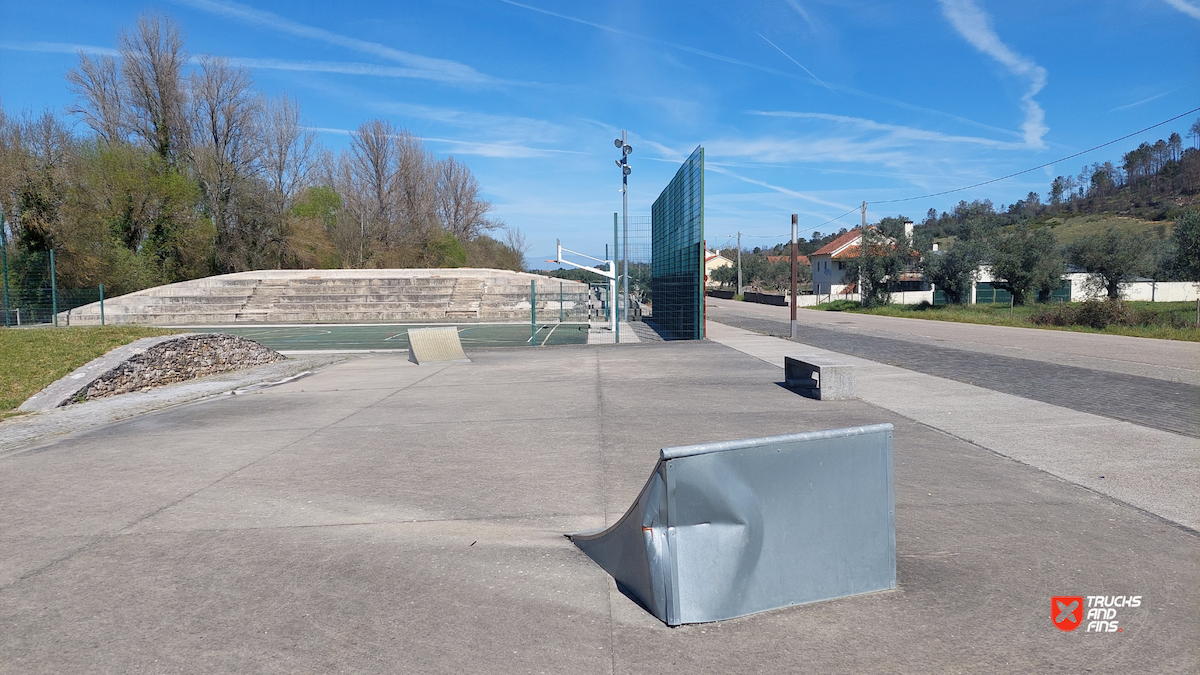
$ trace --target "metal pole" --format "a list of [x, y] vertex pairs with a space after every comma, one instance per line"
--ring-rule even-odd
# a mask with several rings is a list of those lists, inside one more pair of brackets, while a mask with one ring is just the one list
[[55, 327], [58, 327], [57, 293], [56, 282], [54, 252], [52, 248], [50, 250], [50, 266], [52, 289], [52, 300], [53, 322]]
[[743, 294], [742, 285], [742, 269], [741, 256], [742, 252], [741, 241], [741, 234], [738, 230], [737, 237], [737, 293], [739, 296]]
[[531, 346], [536, 346], [536, 281], [531, 280], [531, 341], [530, 339]]
[[794, 340], [798, 338], [797, 305], [798, 275], [797, 241], [798, 231], [798, 214], [791, 214], [791, 221], [792, 230], [791, 241], [791, 283], [790, 287], [791, 293], [790, 309], [791, 331], [791, 338]]
[[[607, 285], [609, 292], [609, 296], [605, 305], [605, 311], [604, 318], [607, 323], [611, 320], [612, 308], [614, 300], [611, 281]], [[618, 215], [614, 212], [614, 247], [615, 245], [617, 226], [617, 221]], [[606, 261], [612, 260], [609, 254], [609, 247], [606, 243], [605, 258]]]
[[4, 309], [4, 314], [5, 328], [10, 327], [9, 311], [9, 291], [7, 261], [7, 250], [3, 211], [0, 209], [0, 258], [3, 262]]
[[[615, 275], [610, 283], [610, 315], [612, 319], [612, 329], [614, 333], [614, 339], [619, 345], [619, 333], [620, 325], [619, 306], [617, 298], [619, 287]], [[618, 226], [618, 214], [614, 212], [614, 237], [612, 262], [612, 266], [610, 270], [614, 275], [617, 273], [617, 265], [616, 261], [619, 255], [618, 242], [619, 233]]]
[[99, 284], [99, 291], [100, 321], [100, 325], [103, 326], [105, 325], [104, 303], [104, 297], [103, 284]]
[[867, 256], [869, 247], [867, 237], [866, 208], [867, 202], [864, 200], [861, 207], [862, 213], [862, 223], [860, 237], [860, 268], [857, 285], [860, 298], [860, 306], [865, 306], [865, 295], [863, 291], [861, 267]]
[[564, 313], [563, 304], [563, 283], [564, 282], [560, 281], [560, 293], [559, 306], [560, 310], [559, 317], [559, 323], [562, 323], [564, 318], [563, 311]]
[[[623, 287], [621, 304], [622, 310], [621, 320], [628, 321], [628, 253], [627, 249], [628, 243], [628, 216], [627, 212], [628, 198], [628, 176], [623, 170], [623, 187], [622, 191], [623, 201], [623, 243], [618, 253], [622, 262]], [[626, 131], [622, 130], [622, 141], [627, 145]]]

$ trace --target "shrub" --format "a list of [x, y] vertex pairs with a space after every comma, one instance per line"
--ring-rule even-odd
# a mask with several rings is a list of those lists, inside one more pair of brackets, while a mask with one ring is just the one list
[[861, 308], [861, 304], [857, 301], [842, 299], [841, 299], [818, 305], [817, 308], [827, 311], [851, 311]]
[[1037, 325], [1065, 326], [1074, 325], [1075, 307], [1064, 304], [1057, 304], [1037, 308], [1030, 316], [1030, 321]]
[[1030, 320], [1037, 325], [1067, 326], [1074, 325], [1085, 326], [1100, 330], [1110, 325], [1132, 326], [1139, 325], [1151, 325], [1156, 322], [1152, 312], [1145, 310], [1136, 314], [1119, 300], [1095, 299], [1075, 305], [1062, 304], [1049, 306], [1037, 310], [1030, 316]]
[[1130, 326], [1135, 324], [1133, 314], [1120, 300], [1088, 300], [1077, 306], [1073, 324], [1102, 329], [1111, 324]]

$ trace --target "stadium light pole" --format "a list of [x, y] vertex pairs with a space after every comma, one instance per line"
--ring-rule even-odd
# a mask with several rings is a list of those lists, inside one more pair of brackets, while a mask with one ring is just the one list
[[621, 293], [624, 297], [619, 304], [622, 310], [621, 321], [628, 321], [628, 212], [628, 177], [631, 172], [631, 168], [628, 164], [628, 157], [634, 149], [627, 143], [627, 132], [622, 129], [622, 137], [614, 141], [615, 146], [622, 150], [622, 158], [615, 163], [622, 169], [623, 224], [623, 240], [621, 246], [621, 250], [616, 257], [622, 261], [622, 267], [623, 285]]

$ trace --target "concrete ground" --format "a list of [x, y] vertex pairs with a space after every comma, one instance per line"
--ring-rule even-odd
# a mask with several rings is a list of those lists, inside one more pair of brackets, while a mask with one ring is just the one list
[[[709, 341], [471, 353], [474, 363], [418, 367], [389, 354], [356, 357], [278, 387], [179, 406], [15, 452], [0, 461], [0, 673], [145, 672], [453, 672], [714, 672], [1128, 672], [1195, 673], [1200, 666], [1200, 536], [1188, 529], [870, 402], [806, 400], [779, 386], [781, 368], [731, 347]], [[894, 423], [899, 589], [670, 630], [617, 591], [611, 579], [561, 535], [614, 522], [637, 494], [663, 446], [883, 422]], [[1048, 617], [1053, 595], [1142, 595], [1142, 607], [1120, 612], [1120, 633], [1060, 632]], [[746, 352], [760, 349], [749, 336], [736, 334]]]

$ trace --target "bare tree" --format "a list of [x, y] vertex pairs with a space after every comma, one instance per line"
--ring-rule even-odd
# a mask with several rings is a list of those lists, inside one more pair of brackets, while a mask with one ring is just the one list
[[117, 43], [121, 56], [121, 66], [129, 115], [127, 126], [169, 163], [178, 163], [186, 154], [188, 135], [186, 100], [182, 78], [182, 69], [187, 60], [180, 31], [174, 23], [162, 16], [141, 16], [134, 32], [123, 31], [119, 34]]
[[248, 71], [230, 66], [226, 59], [207, 56], [201, 58], [201, 69], [193, 75], [191, 86], [192, 151], [193, 167], [204, 190], [208, 210], [219, 233], [227, 233], [237, 228], [237, 212], [234, 196], [237, 182], [256, 173], [259, 151], [257, 128], [260, 100], [252, 87]]
[[466, 165], [450, 157], [436, 163], [436, 204], [439, 220], [442, 226], [461, 241], [465, 242], [473, 239], [485, 231], [495, 229], [501, 224], [485, 217], [491, 209], [491, 204], [481, 198], [478, 182]]
[[[371, 238], [386, 244], [396, 239], [398, 234], [397, 203], [399, 192], [398, 180], [399, 148], [396, 140], [401, 132], [385, 120], [374, 119], [363, 123], [351, 136], [350, 148], [341, 158], [339, 174], [339, 186], [350, 209], [357, 213], [363, 240]], [[365, 245], [360, 241], [360, 249]]]
[[121, 82], [115, 58], [107, 55], [93, 58], [80, 51], [78, 55], [80, 62], [78, 68], [68, 70], [66, 76], [69, 90], [77, 96], [76, 101], [67, 108], [68, 112], [79, 115], [105, 142], [111, 144], [126, 139], [126, 120], [128, 112], [125, 108]]
[[435, 157], [426, 149], [422, 140], [402, 128], [395, 136], [398, 153], [397, 161], [398, 213], [401, 228], [398, 234], [412, 240], [422, 239], [434, 234], [438, 224], [436, 210], [436, 189], [437, 177], [434, 169]]
[[307, 186], [309, 176], [319, 159], [315, 133], [300, 126], [300, 111], [298, 103], [285, 95], [267, 102], [261, 109], [259, 126], [262, 136], [262, 170], [273, 196], [277, 213], [282, 213], [300, 190]]
[[525, 258], [531, 247], [525, 235], [519, 228], [505, 226], [502, 222], [499, 226], [504, 227], [505, 232], [504, 243], [507, 246], [519, 255], [521, 259], [521, 266], [524, 267], [525, 263]]

